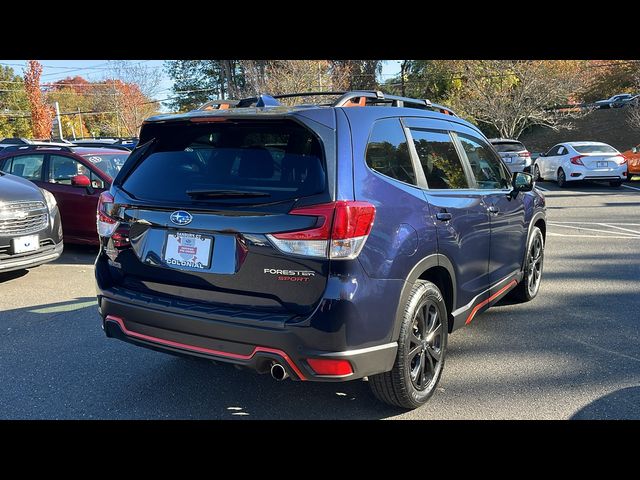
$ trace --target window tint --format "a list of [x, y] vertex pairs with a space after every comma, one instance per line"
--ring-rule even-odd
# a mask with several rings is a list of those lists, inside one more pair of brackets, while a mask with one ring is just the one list
[[604, 144], [600, 145], [596, 144], [594, 145], [573, 145], [573, 147], [578, 153], [583, 154], [596, 153], [600, 153], [617, 154], [618, 152], [616, 149], [608, 145]]
[[2, 167], [3, 171], [30, 180], [42, 180], [42, 170], [44, 155], [19, 155], [8, 159], [7, 159]]
[[561, 147], [561, 145], [558, 145], [553, 147], [547, 152], [548, 153], [544, 156], [554, 156], [558, 155], [558, 152]]
[[98, 169], [107, 174], [110, 178], [115, 178], [130, 153], [124, 152], [121, 154], [87, 154], [81, 155], [85, 158], [98, 168]]
[[459, 139], [467, 156], [478, 187], [481, 189], [486, 189], [507, 188], [510, 183], [510, 176], [502, 165], [500, 161], [490, 148], [474, 138], [466, 135], [459, 135]]
[[415, 174], [409, 152], [405, 135], [399, 119], [384, 119], [375, 123], [369, 141], [366, 152], [366, 160], [369, 167], [374, 170], [382, 174], [409, 184], [416, 184]]
[[71, 185], [71, 178], [77, 175], [84, 175], [91, 178], [91, 174], [90, 170], [79, 162], [69, 157], [58, 155], [51, 155], [49, 162], [49, 177], [47, 181], [50, 183], [55, 183], [67, 185]]
[[[253, 195], [248, 197], [211, 197], [211, 201], [226, 203], [260, 203], [295, 199], [324, 192], [326, 183], [323, 154], [320, 142], [312, 132], [294, 122], [273, 120], [266, 122], [224, 123], [168, 127], [156, 137], [157, 143], [123, 182], [123, 188], [138, 198], [151, 200], [188, 202], [193, 200], [194, 191], [216, 192], [233, 190]], [[203, 193], [199, 200], [207, 200]]]
[[494, 143], [493, 145], [498, 152], [517, 152], [526, 150], [523, 144], [519, 142], [504, 142], [500, 143]]
[[427, 181], [428, 189], [460, 189], [469, 188], [469, 184], [459, 157], [449, 134], [445, 132], [411, 129], [414, 144]]

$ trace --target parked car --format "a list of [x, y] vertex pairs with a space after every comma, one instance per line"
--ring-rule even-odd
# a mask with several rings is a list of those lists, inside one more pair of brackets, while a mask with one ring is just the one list
[[99, 203], [97, 223], [102, 245], [95, 264], [98, 304], [106, 335], [145, 347], [237, 364], [282, 379], [337, 382], [367, 377], [375, 395], [384, 402], [407, 408], [419, 407], [433, 394], [443, 370], [449, 333], [465, 325], [511, 291], [516, 301], [529, 301], [537, 295], [541, 279], [546, 226], [544, 197], [534, 189], [531, 174], [510, 172], [480, 130], [445, 107], [425, 101], [359, 90], [345, 93], [327, 106], [279, 106], [277, 99], [267, 96], [242, 101], [243, 107], [152, 117], [143, 124], [135, 162], [127, 162]]
[[129, 152], [124, 150], [101, 148], [75, 147], [64, 145], [20, 145], [7, 147], [0, 152], [0, 169], [31, 181], [54, 195], [60, 210], [65, 230], [65, 242], [98, 245], [99, 241], [96, 230], [95, 213], [100, 193], [108, 189], [112, 181], [128, 156]]
[[130, 151], [134, 149], [137, 144], [138, 140], [137, 138], [91, 138], [87, 139], [82, 139], [74, 140], [73, 145], [85, 147], [93, 147], [123, 149]]
[[530, 169], [532, 162], [531, 154], [523, 144], [517, 140], [501, 138], [492, 138], [490, 141], [506, 165], [512, 173], [519, 172], [530, 172]]
[[537, 158], [534, 167], [534, 177], [535, 181], [555, 180], [560, 187], [565, 187], [570, 182], [585, 180], [608, 180], [611, 186], [619, 187], [627, 177], [627, 161], [618, 150], [604, 143], [598, 142], [566, 142], [554, 146], [546, 153]]
[[631, 94], [620, 94], [612, 96], [608, 99], [596, 101], [595, 104], [596, 107], [601, 109], [606, 108], [614, 108], [621, 107], [632, 99], [635, 96]]
[[630, 97], [626, 97], [622, 98], [616, 100], [611, 103], [611, 108], [619, 108], [627, 106], [637, 106], [638, 104], [638, 100], [640, 97], [639, 95], [631, 95]]
[[0, 171], [0, 273], [15, 270], [31, 268], [57, 259], [63, 251], [63, 234], [59, 211], [54, 196], [45, 190], [40, 189], [32, 183], [21, 178]]
[[635, 177], [640, 176], [640, 144], [622, 153], [627, 161], [628, 172], [627, 175], [627, 180], [631, 181], [635, 175]]

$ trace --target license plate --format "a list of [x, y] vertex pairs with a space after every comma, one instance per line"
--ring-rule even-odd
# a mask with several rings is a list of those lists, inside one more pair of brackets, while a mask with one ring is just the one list
[[164, 255], [164, 262], [169, 266], [177, 268], [191, 268], [203, 270], [209, 268], [211, 260], [211, 255], [213, 238], [205, 235], [183, 232], [177, 232], [173, 233], [168, 233]]
[[512, 163], [512, 157], [503, 157], [503, 161], [506, 163]]
[[17, 237], [13, 239], [13, 250], [14, 254], [17, 254], [35, 251], [39, 249], [39, 235], [31, 235], [29, 236]]
[[597, 163], [597, 167], [601, 167], [604, 168], [608, 167], [608, 162], [606, 161], [598, 161]]

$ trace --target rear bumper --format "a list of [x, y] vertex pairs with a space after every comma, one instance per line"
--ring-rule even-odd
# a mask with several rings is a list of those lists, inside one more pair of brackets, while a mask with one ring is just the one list
[[626, 164], [617, 168], [607, 169], [590, 169], [583, 167], [574, 167], [570, 169], [566, 176], [566, 181], [589, 180], [624, 180], [628, 177], [626, 176], [627, 168]]
[[[99, 309], [103, 319], [103, 327], [107, 336], [148, 348], [165, 352], [196, 356], [243, 366], [265, 374], [274, 362], [282, 364], [292, 379], [304, 381], [342, 381], [355, 379], [390, 370], [395, 360], [398, 344], [394, 342], [359, 349], [335, 351], [317, 350], [310, 346], [310, 337], [317, 338], [319, 332], [311, 327], [289, 326], [281, 329], [265, 328], [213, 320], [198, 315], [191, 311], [178, 312], [174, 309], [168, 310], [158, 305], [144, 305], [137, 301], [109, 296], [108, 292], [103, 291], [98, 295]], [[306, 362], [307, 358], [315, 358], [348, 360], [354, 373], [340, 376], [317, 375]]]
[[14, 257], [8, 257], [0, 259], [0, 273], [5, 272], [35, 267], [55, 260], [60, 257], [63, 251], [63, 244], [61, 240], [59, 243], [48, 248], [41, 248], [40, 250], [33, 253], [21, 255]]

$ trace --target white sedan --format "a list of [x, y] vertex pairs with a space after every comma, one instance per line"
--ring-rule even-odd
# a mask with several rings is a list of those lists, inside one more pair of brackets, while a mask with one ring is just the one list
[[547, 153], [539, 155], [533, 167], [534, 180], [538, 181], [545, 180], [556, 180], [559, 187], [565, 187], [568, 182], [584, 180], [608, 180], [611, 186], [620, 186], [627, 177], [627, 167], [626, 160], [619, 151], [609, 145], [599, 142], [566, 142], [552, 147]]

